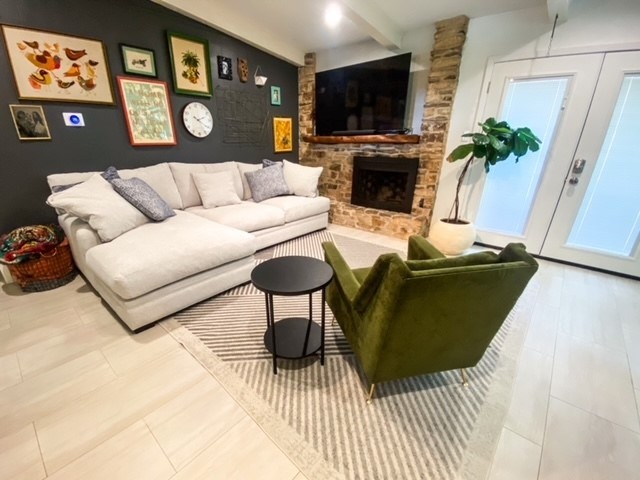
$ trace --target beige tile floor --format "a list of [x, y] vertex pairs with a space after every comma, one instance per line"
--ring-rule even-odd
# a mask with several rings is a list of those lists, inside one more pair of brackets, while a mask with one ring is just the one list
[[[51, 291], [24, 295], [13, 285], [3, 285], [0, 294], [0, 480], [7, 479], [261, 479], [304, 480], [305, 476], [220, 385], [182, 347], [157, 326], [132, 337], [117, 321], [80, 277], [70, 284]], [[640, 479], [640, 282], [547, 262], [541, 262], [539, 289], [513, 389], [512, 398], [488, 477], [492, 479]], [[334, 232], [403, 249], [406, 242], [332, 225]]]

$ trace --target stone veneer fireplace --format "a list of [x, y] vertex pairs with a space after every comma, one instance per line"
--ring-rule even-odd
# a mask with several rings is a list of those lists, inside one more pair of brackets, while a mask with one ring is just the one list
[[411, 213], [419, 159], [415, 158], [397, 158], [380, 156], [372, 157], [355, 156], [353, 160], [352, 188], [351, 193], [351, 204], [396, 212]]
[[[430, 58], [429, 73], [426, 88], [426, 96], [417, 143], [390, 138], [314, 138], [315, 90], [315, 53], [305, 54], [305, 65], [299, 69], [299, 102], [300, 164], [311, 166], [323, 166], [323, 171], [319, 183], [319, 193], [331, 199], [330, 220], [333, 223], [404, 238], [412, 234], [427, 234], [433, 211], [437, 186], [443, 161], [445, 157], [446, 141], [453, 102], [458, 80], [460, 63], [469, 20], [465, 15], [437, 22]], [[361, 206], [352, 204], [352, 181], [354, 157], [389, 156], [395, 158], [418, 158], [419, 162], [410, 213]]]

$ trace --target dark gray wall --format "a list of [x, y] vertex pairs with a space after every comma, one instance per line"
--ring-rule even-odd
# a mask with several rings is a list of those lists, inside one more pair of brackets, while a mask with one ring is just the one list
[[[49, 173], [102, 170], [111, 165], [121, 168], [133, 168], [171, 161], [196, 163], [234, 160], [257, 163], [262, 158], [285, 158], [297, 162], [298, 143], [294, 134], [294, 151], [286, 154], [273, 154], [272, 116], [293, 117], [293, 132], [297, 131], [298, 100], [297, 89], [297, 67], [201, 24], [146, 0], [0, 0], [0, 23], [16, 25], [100, 40], [106, 47], [117, 105], [109, 106], [80, 103], [62, 103], [46, 101], [19, 100], [2, 35], [0, 53], [0, 232], [5, 233], [18, 226], [55, 221], [54, 211], [44, 203], [49, 193], [45, 178]], [[212, 98], [174, 94], [166, 35], [168, 30], [208, 39], [214, 90], [229, 89], [250, 94], [259, 93], [264, 99], [266, 110], [265, 126], [260, 137], [247, 144], [223, 143], [222, 124], [217, 115], [216, 93]], [[115, 76], [124, 74], [119, 43], [149, 48], [155, 51], [158, 79], [168, 82], [178, 145], [161, 147], [134, 147], [130, 145]], [[42, 105], [52, 137], [51, 141], [19, 142], [11, 117], [8, 105], [16, 103]], [[200, 140], [188, 134], [181, 121], [182, 108], [191, 101], [199, 101], [207, 105], [214, 115], [214, 131], [207, 138]], [[233, 81], [218, 79], [216, 58], [219, 54], [233, 59]], [[84, 115], [86, 128], [64, 127], [62, 115], [65, 111], [80, 112]], [[236, 60], [239, 56], [249, 61], [250, 77], [247, 83], [240, 83], [236, 69]], [[270, 85], [281, 86], [282, 106], [270, 106]], [[257, 64], [268, 78], [267, 86], [258, 89], [252, 79]]]

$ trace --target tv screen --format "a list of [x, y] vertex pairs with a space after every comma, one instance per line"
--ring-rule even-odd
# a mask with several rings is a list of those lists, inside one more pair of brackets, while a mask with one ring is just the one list
[[401, 133], [405, 126], [405, 113], [410, 69], [411, 53], [400, 55], [316, 73], [316, 135], [333, 135], [367, 133]]

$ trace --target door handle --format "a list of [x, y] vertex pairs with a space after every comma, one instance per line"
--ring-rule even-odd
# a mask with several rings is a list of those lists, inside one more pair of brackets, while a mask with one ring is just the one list
[[573, 164], [572, 173], [576, 174], [580, 174], [582, 173], [584, 169], [586, 164], [586, 160], [584, 159], [575, 159]]
[[576, 185], [580, 182], [579, 181], [578, 177], [574, 176], [571, 176], [568, 181], [570, 185]]

